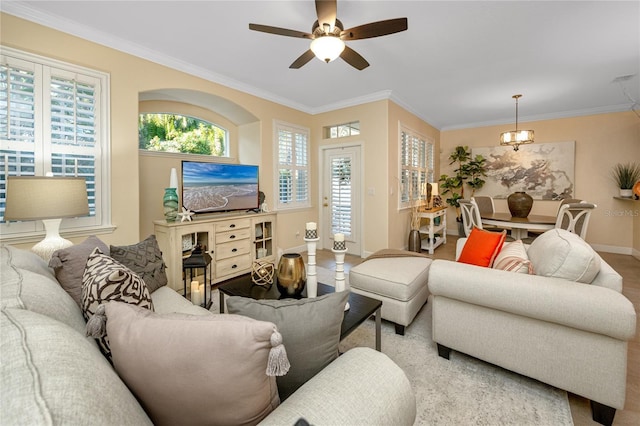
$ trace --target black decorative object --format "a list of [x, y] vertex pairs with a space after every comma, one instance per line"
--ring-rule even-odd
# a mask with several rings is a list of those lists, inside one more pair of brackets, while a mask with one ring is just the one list
[[508, 207], [512, 217], [525, 218], [527, 217], [532, 208], [533, 202], [533, 198], [525, 192], [516, 192], [509, 195], [507, 199]]

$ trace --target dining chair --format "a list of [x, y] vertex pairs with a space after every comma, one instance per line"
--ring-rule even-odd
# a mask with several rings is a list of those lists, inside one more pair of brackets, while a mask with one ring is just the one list
[[483, 230], [483, 227], [478, 206], [475, 200], [471, 199], [469, 200], [459, 200], [465, 235], [467, 237], [469, 236], [473, 228], [476, 227]]
[[[491, 214], [495, 212], [495, 206], [493, 198], [490, 196], [475, 196], [470, 199], [476, 202], [480, 215], [487, 213]], [[495, 231], [501, 232], [502, 230], [511, 231], [507, 228], [504, 228], [493, 225], [484, 225], [485, 229]]]
[[[585, 203], [587, 202], [581, 199], [569, 198], [565, 198], [567, 199], [562, 199], [558, 207], [556, 214], [557, 218], [560, 213], [561, 208], [565, 205], [569, 204], [578, 203]], [[545, 231], [530, 230], [528, 234], [529, 234], [527, 238], [523, 239], [526, 244], [530, 244], [533, 240], [543, 233]]]
[[588, 203], [564, 203], [560, 208], [558, 213], [555, 227], [567, 230], [580, 236], [584, 240], [586, 236], [590, 215], [597, 206], [596, 204]]

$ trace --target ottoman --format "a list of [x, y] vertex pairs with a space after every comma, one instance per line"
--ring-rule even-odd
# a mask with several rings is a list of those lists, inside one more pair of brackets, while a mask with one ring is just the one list
[[375, 253], [370, 258], [349, 270], [350, 291], [382, 301], [381, 318], [395, 323], [396, 334], [404, 335], [405, 327], [410, 324], [427, 300], [428, 296], [428, 289], [427, 285], [428, 273], [432, 260], [425, 257], [404, 256], [388, 257], [375, 257]]

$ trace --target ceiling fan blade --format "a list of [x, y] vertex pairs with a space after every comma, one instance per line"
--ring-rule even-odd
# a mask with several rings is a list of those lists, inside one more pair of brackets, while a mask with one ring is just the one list
[[301, 38], [313, 39], [315, 37], [311, 34], [299, 31], [270, 26], [250, 23], [248, 28], [251, 30], [263, 32], [273, 34], [292, 37]]
[[347, 46], [345, 48], [341, 54], [340, 57], [349, 64], [359, 70], [362, 70], [370, 65], [362, 56], [352, 49]]
[[387, 35], [407, 30], [408, 28], [408, 22], [407, 18], [395, 18], [397, 19], [392, 19], [370, 23], [348, 29], [341, 32], [339, 37], [343, 40], [355, 40], [364, 39]]
[[309, 49], [294, 61], [289, 67], [291, 69], [298, 69], [305, 65], [307, 63], [312, 59], [315, 57], [314, 53]]
[[315, 2], [318, 21], [320, 28], [323, 28], [323, 24], [328, 23], [330, 26], [330, 31], [333, 31], [335, 24], [337, 12], [337, 0], [316, 0]]

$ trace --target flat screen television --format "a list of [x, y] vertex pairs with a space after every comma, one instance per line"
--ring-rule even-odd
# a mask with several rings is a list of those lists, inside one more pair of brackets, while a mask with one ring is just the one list
[[182, 161], [182, 203], [185, 208], [197, 214], [230, 211], [259, 209], [259, 170], [257, 165], [248, 165], [187, 161]]

